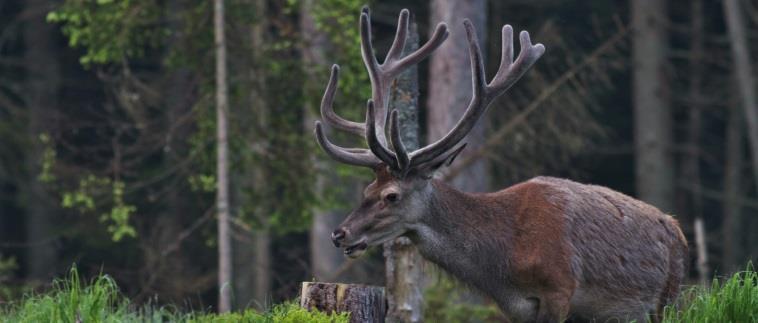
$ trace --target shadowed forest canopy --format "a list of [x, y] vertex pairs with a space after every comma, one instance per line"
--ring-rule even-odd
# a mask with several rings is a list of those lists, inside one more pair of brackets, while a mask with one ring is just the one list
[[[657, 5], [631, 1], [477, 0], [468, 9], [472, 17], [449, 17], [432, 9], [447, 1], [270, 0], [225, 0], [223, 28], [228, 101], [226, 123], [229, 212], [233, 309], [262, 308], [297, 297], [301, 281], [335, 281], [384, 285], [384, 262], [380, 247], [357, 260], [348, 260], [329, 241], [329, 234], [359, 200], [362, 188], [373, 178], [370, 171], [336, 163], [317, 148], [312, 128], [333, 62], [341, 67], [335, 111], [347, 119], [363, 122], [371, 89], [359, 48], [358, 18], [363, 5], [371, 6], [374, 47], [380, 62], [392, 43], [398, 11], [408, 8], [423, 44], [441, 18], [450, 22], [450, 36], [438, 55], [419, 64], [418, 136], [422, 145], [434, 140], [462, 114], [471, 92], [470, 75], [450, 72], [458, 67], [469, 68], [461, 19], [470, 18], [477, 26], [490, 80], [500, 61], [500, 30], [505, 23], [530, 32], [532, 39], [546, 46], [546, 54], [507, 94], [493, 102], [469, 139], [470, 145], [441, 176], [470, 191], [494, 191], [542, 174], [606, 186], [654, 204], [677, 219], [691, 244], [690, 284], [734, 272], [758, 257], [758, 194], [756, 190], [758, 122], [747, 122], [755, 108], [755, 65], [738, 75], [742, 65], [756, 61], [758, 4], [737, 0], [741, 13], [729, 15], [721, 0], [662, 1]], [[164, 0], [13, 0], [0, 2], [0, 303], [12, 301], [31, 290], [47, 290], [53, 278], [67, 276], [73, 264], [84, 278], [106, 272], [135, 304], [150, 302], [197, 309], [213, 308], [218, 294], [217, 171], [217, 72], [218, 34], [214, 35], [214, 1]], [[440, 295], [463, 289], [443, 278], [426, 290], [428, 308], [444, 308]], [[345, 147], [366, 147], [358, 138], [329, 130], [331, 140]]]

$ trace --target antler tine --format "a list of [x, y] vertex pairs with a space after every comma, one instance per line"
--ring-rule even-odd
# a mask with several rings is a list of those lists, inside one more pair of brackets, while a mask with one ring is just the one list
[[340, 162], [353, 165], [369, 167], [373, 168], [379, 165], [381, 162], [372, 152], [366, 149], [346, 148], [340, 147], [330, 142], [327, 137], [326, 137], [322, 128], [321, 122], [317, 121], [315, 123], [315, 135], [319, 144], [326, 153], [334, 159]]
[[[519, 36], [520, 40], [521, 51], [518, 57], [514, 63], [501, 62], [499, 69], [489, 86], [491, 88], [494, 95], [493, 99], [506, 91], [541, 57], [545, 50], [544, 46], [541, 44], [532, 45], [528, 31], [521, 31]], [[503, 30], [503, 40], [506, 41], [506, 33], [511, 34], [507, 36], [510, 49], [512, 52], [512, 28], [506, 25]]]
[[367, 104], [366, 127], [366, 135], [365, 135], [370, 151], [391, 168], [398, 169], [397, 159], [394, 153], [386, 149], [377, 136], [376, 122], [375, 117], [375, 108], [373, 100], [368, 100]]
[[430, 162], [451, 149], [467, 135], [490, 104], [494, 99], [508, 90], [537, 60], [544, 52], [544, 46], [540, 44], [532, 45], [527, 31], [522, 31], [520, 35], [521, 50], [517, 59], [513, 62], [512, 28], [507, 25], [502, 28], [502, 51], [501, 63], [497, 73], [490, 83], [486, 83], [483, 64], [474, 26], [469, 20], [465, 20], [464, 25], [469, 45], [469, 50], [472, 73], [473, 96], [466, 110], [460, 120], [444, 137], [429, 145], [412, 152], [410, 156], [412, 167], [416, 167], [424, 163]]
[[408, 30], [409, 18], [410, 12], [406, 9], [402, 9], [399, 15], [396, 33], [392, 44], [385, 58], [384, 64], [388, 61], [401, 55], [406, 43], [407, 34]]
[[332, 67], [330, 77], [323, 97], [321, 102], [320, 111], [322, 118], [329, 124], [339, 129], [347, 131], [361, 136], [365, 135], [365, 124], [351, 121], [342, 118], [334, 112], [333, 107], [334, 98], [335, 96], [338, 83], [339, 73], [340, 70], [338, 65], [334, 64]]
[[[392, 62], [392, 68], [394, 73], [398, 74], [407, 67], [420, 63], [419, 62], [427, 57], [434, 51], [446, 40], [449, 35], [449, 32], [445, 23], [439, 23], [436, 27], [430, 39], [422, 46], [418, 49], [395, 62]], [[386, 59], [384, 65], [388, 65]]]
[[383, 72], [373, 52], [373, 47], [371, 39], [371, 31], [369, 11], [368, 7], [363, 7], [360, 19], [361, 53], [363, 60], [368, 72], [372, 91], [372, 99], [378, 110], [378, 114], [382, 116], [374, 121], [378, 122], [375, 125], [380, 131], [376, 134], [384, 150], [386, 150], [385, 125], [387, 116], [385, 103], [388, 98], [388, 90], [391, 80]]
[[513, 45], [513, 28], [507, 24], [503, 26], [501, 34], [501, 61], [498, 70], [497, 74], [505, 73], [510, 67], [513, 63], [514, 46]]
[[394, 150], [399, 169], [404, 171], [408, 171], [410, 163], [409, 157], [405, 147], [402, 141], [399, 129], [398, 114], [398, 110], [393, 110], [390, 115], [390, 142]]

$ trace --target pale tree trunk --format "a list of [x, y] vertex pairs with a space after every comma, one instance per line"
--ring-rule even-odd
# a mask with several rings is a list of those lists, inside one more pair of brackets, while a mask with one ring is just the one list
[[633, 32], [633, 88], [635, 135], [636, 190], [639, 198], [659, 208], [665, 212], [673, 212], [674, 168], [671, 153], [672, 129], [667, 83], [667, 63], [666, 0], [630, 0]]
[[217, 141], [217, 189], [216, 206], [218, 226], [218, 286], [219, 290], [218, 311], [222, 313], [231, 311], [232, 271], [232, 259], [231, 240], [229, 226], [229, 197], [227, 127], [228, 99], [226, 60], [226, 47], [224, 31], [224, 0], [214, 0], [214, 33], [216, 57], [216, 89]]
[[738, 0], [724, 0], [724, 10], [726, 23], [731, 44], [732, 52], [733, 69], [736, 76], [739, 93], [744, 114], [747, 121], [747, 129], [748, 137], [751, 149], [752, 163], [755, 185], [758, 185], [758, 103], [755, 93], [755, 79], [752, 73], [753, 69], [750, 57], [745, 26], [741, 11], [746, 9], [740, 7]]
[[[457, 122], [465, 110], [472, 95], [471, 86], [471, 73], [468, 54], [468, 47], [463, 26], [463, 20], [468, 18], [476, 28], [480, 44], [488, 44], [485, 38], [486, 24], [486, 1], [482, 0], [456, 1], [450, 0], [431, 0], [430, 22], [444, 21], [449, 25], [450, 35], [445, 43], [431, 55], [429, 73], [429, 93], [427, 101], [427, 141], [432, 142], [444, 136]], [[485, 159], [480, 158], [463, 170], [452, 180], [452, 184], [459, 189], [470, 192], [482, 192], [488, 190], [488, 166]], [[464, 140], [469, 146], [458, 155], [459, 160], [466, 160], [469, 153], [477, 150], [484, 142], [486, 122], [480, 121]]]
[[700, 143], [700, 131], [702, 115], [702, 103], [703, 99], [701, 96], [703, 79], [702, 60], [704, 52], [704, 29], [703, 4], [702, 0], [693, 0], [691, 15], [691, 36], [690, 71], [689, 98], [691, 103], [688, 111], [689, 121], [687, 135], [688, 139], [687, 148], [688, 153], [683, 163], [682, 172], [683, 178], [688, 181], [691, 186], [690, 207], [690, 216], [694, 217], [694, 229], [697, 252], [697, 267], [699, 278], [703, 284], [707, 281], [709, 274], [707, 255], [706, 234], [702, 212], [702, 205], [699, 157]]
[[737, 104], [733, 104], [730, 110], [726, 133], [726, 162], [724, 176], [724, 188], [723, 215], [724, 217], [722, 226], [723, 248], [722, 275], [742, 269], [738, 267], [742, 253], [741, 246], [741, 216], [742, 212], [741, 193], [743, 191], [742, 184], [742, 178], [743, 156], [744, 152], [743, 145], [743, 137], [744, 123], [742, 119], [743, 112]]
[[29, 115], [28, 135], [33, 141], [26, 159], [28, 178], [23, 186], [26, 206], [26, 237], [29, 244], [27, 256], [27, 279], [39, 281], [48, 281], [55, 268], [56, 251], [51, 239], [54, 215], [52, 214], [55, 203], [45, 189], [43, 184], [38, 179], [44, 148], [39, 142], [38, 137], [51, 122], [47, 117], [57, 108], [60, 77], [59, 65], [55, 55], [57, 51], [53, 37], [56, 27], [45, 22], [44, 14], [53, 8], [48, 0], [32, 0], [24, 2], [28, 10], [39, 14], [29, 18], [24, 25], [23, 36], [25, 47], [24, 60], [27, 71], [24, 97]]
[[[234, 240], [234, 268], [233, 273], [235, 306], [240, 309], [252, 306], [259, 310], [264, 310], [268, 304], [271, 290], [271, 237], [269, 232], [268, 217], [270, 210], [270, 205], [264, 203], [252, 207], [252, 216], [262, 226], [254, 227], [252, 231], [241, 230]], [[247, 122], [254, 122], [257, 129], [268, 129], [268, 107], [265, 93], [265, 83], [266, 73], [263, 62], [263, 55], [265, 32], [267, 24], [265, 0], [249, 0], [247, 4], [254, 8], [257, 19], [251, 27], [249, 40], [250, 56], [248, 70], [248, 77], [250, 81], [249, 97], [246, 115], [253, 118]], [[258, 194], [266, 194], [266, 171], [263, 165], [254, 165], [248, 169], [244, 177], [239, 181], [245, 181], [244, 186], [248, 187]], [[263, 138], [249, 138], [250, 148], [256, 153], [265, 153], [261, 148], [267, 146]], [[245, 197], [238, 191], [239, 201], [236, 205], [242, 204]], [[240, 115], [240, 120], [246, 119]]]
[[[423, 322], [423, 260], [417, 249], [406, 236], [384, 244], [387, 297], [388, 308], [386, 322]], [[389, 103], [390, 110], [397, 110], [402, 142], [411, 152], [419, 147], [418, 124], [418, 73], [416, 67], [412, 67], [400, 74], [393, 86]], [[417, 50], [419, 44], [419, 40], [416, 23], [410, 23], [408, 37], [403, 55]]]
[[[338, 279], [334, 276], [345, 262], [345, 258], [340, 249], [334, 247], [330, 239], [331, 232], [339, 225], [347, 210], [339, 208], [326, 209], [317, 207], [313, 211], [313, 217], [310, 230], [310, 256], [311, 274], [317, 281], [327, 279]], [[313, 14], [316, 5], [314, 0], [305, 0], [301, 2], [300, 25], [304, 41], [303, 56], [304, 69], [310, 80], [318, 80], [319, 71], [324, 72], [328, 70], [325, 54], [329, 47], [327, 35], [317, 29]], [[329, 167], [319, 158], [312, 158], [317, 172], [316, 178], [315, 191], [319, 199], [324, 200], [326, 197], [324, 193], [328, 188], [338, 184], [342, 187], [352, 186], [352, 183], [340, 183], [340, 179], [332, 172], [321, 171]], [[306, 100], [304, 115], [306, 116], [304, 126], [306, 133], [312, 133], [318, 110], [310, 104], [313, 100]], [[313, 89], [306, 95], [316, 95], [317, 90]], [[353, 190], [345, 190], [345, 196]]]

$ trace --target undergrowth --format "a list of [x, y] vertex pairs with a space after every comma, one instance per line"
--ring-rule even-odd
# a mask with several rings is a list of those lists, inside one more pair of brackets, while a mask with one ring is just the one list
[[68, 278], [54, 281], [51, 291], [40, 294], [29, 294], [19, 301], [0, 305], [0, 323], [30, 323], [47, 322], [74, 323], [83, 322], [122, 323], [141, 322], [220, 323], [242, 322], [247, 323], [293, 323], [308, 322], [331, 323], [348, 323], [348, 314], [328, 314], [314, 311], [310, 312], [291, 302], [280, 304], [263, 313], [250, 310], [221, 314], [198, 312], [183, 313], [170, 307], [144, 306], [134, 306], [120, 291], [114, 280], [106, 275], [101, 275], [87, 284], [82, 284], [76, 269], [72, 269]]
[[[171, 307], [162, 307], [150, 305], [138, 306], [132, 304], [120, 291], [114, 280], [106, 275], [101, 275], [86, 284], [82, 283], [76, 269], [72, 269], [67, 278], [54, 281], [52, 289], [44, 293], [30, 294], [15, 302], [0, 304], [0, 323], [51, 322], [72, 323], [83, 322], [124, 323], [139, 322], [221, 323], [243, 322], [259, 323], [291, 323], [308, 322], [337, 323], [348, 322], [348, 314], [329, 314], [318, 312], [309, 312], [290, 302], [277, 305], [264, 313], [251, 310], [222, 314], [199, 312], [183, 312]], [[746, 270], [735, 274], [726, 280], [714, 279], [710, 287], [696, 286], [684, 291], [676, 304], [665, 308], [663, 323], [729, 323], [758, 322], [758, 275], [749, 264]], [[453, 297], [455, 284], [443, 279], [426, 293], [427, 303], [425, 318], [431, 321], [480, 322], [502, 319], [494, 306], [461, 303]]]
[[680, 297], [677, 305], [666, 307], [663, 323], [750, 323], [758, 323], [758, 274], [750, 263], [746, 270], [735, 274], [722, 283], [715, 277], [710, 287], [696, 286], [684, 291]]

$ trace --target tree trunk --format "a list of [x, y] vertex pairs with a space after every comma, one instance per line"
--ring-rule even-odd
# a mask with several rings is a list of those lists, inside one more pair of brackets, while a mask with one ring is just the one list
[[25, 2], [29, 12], [41, 13], [28, 19], [24, 25], [23, 34], [25, 48], [24, 55], [24, 65], [27, 71], [24, 97], [29, 114], [28, 137], [33, 140], [26, 158], [27, 179], [22, 187], [24, 191], [26, 213], [26, 239], [29, 246], [27, 256], [27, 279], [46, 282], [52, 276], [56, 259], [56, 250], [51, 240], [53, 232], [53, 207], [55, 203], [38, 178], [44, 149], [38, 138], [51, 123], [47, 116], [58, 107], [58, 92], [60, 81], [59, 65], [56, 56], [57, 50], [53, 37], [56, 27], [45, 22], [43, 13], [48, 12], [44, 8], [52, 9], [50, 2], [45, 0], [31, 0]]
[[[451, 35], [443, 45], [431, 56], [429, 72], [429, 95], [427, 101], [427, 141], [432, 142], [444, 136], [457, 122], [465, 110], [472, 95], [471, 88], [471, 74], [467, 49], [468, 47], [463, 26], [463, 19], [468, 18], [476, 28], [480, 44], [488, 44], [485, 38], [486, 24], [486, 1], [482, 0], [457, 1], [443, 0], [432, 0], [431, 5], [431, 13], [430, 22], [445, 21], [449, 26]], [[482, 192], [488, 190], [488, 166], [486, 160], [481, 158], [464, 169], [452, 180], [452, 184], [459, 189], [470, 192]], [[486, 123], [480, 122], [468, 135], [464, 141], [468, 142], [468, 147], [457, 157], [462, 160], [466, 159], [469, 153], [477, 150], [484, 142]]]
[[671, 111], [669, 105], [667, 82], [667, 62], [666, 1], [658, 0], [631, 0], [633, 36], [633, 88], [635, 133], [636, 190], [639, 198], [658, 207], [665, 212], [673, 212], [674, 170], [670, 148], [672, 139], [671, 126]]
[[753, 170], [755, 185], [758, 185], [758, 104], [755, 93], [755, 82], [746, 35], [745, 26], [738, 0], [723, 0], [724, 8], [725, 18], [731, 43], [732, 53], [733, 69], [736, 76], [741, 103], [747, 122], [747, 132], [751, 150]]
[[218, 311], [223, 313], [231, 310], [232, 273], [232, 259], [231, 240], [229, 226], [229, 198], [227, 128], [228, 96], [226, 62], [226, 48], [224, 30], [224, 0], [214, 0], [214, 33], [216, 57], [216, 89], [217, 139], [217, 191], [216, 206], [218, 225], [218, 286], [219, 290]]
[[743, 112], [738, 105], [732, 105], [729, 114], [726, 137], [726, 162], [724, 176], [724, 183], [725, 197], [723, 203], [723, 215], [722, 234], [724, 241], [723, 248], [722, 275], [739, 270], [738, 265], [740, 264], [742, 252], [741, 245], [741, 217], [742, 209], [741, 198], [742, 186], [741, 171], [743, 164], [743, 135], [744, 123], [742, 119]]
[[[339, 208], [326, 209], [316, 207], [313, 211], [313, 216], [310, 231], [310, 263], [312, 275], [316, 280], [333, 279], [340, 279], [334, 275], [345, 262], [345, 258], [340, 249], [334, 247], [330, 239], [331, 232], [339, 225], [347, 210]], [[315, 0], [304, 0], [301, 5], [300, 25], [303, 35], [309, 35], [304, 38], [305, 44], [303, 52], [303, 59], [304, 67], [309, 79], [314, 80], [318, 79], [319, 71], [327, 71], [328, 65], [326, 61], [325, 54], [329, 47], [327, 35], [317, 29], [313, 14], [315, 7]], [[319, 171], [328, 168], [320, 158], [313, 158], [316, 170], [318, 171], [315, 182], [315, 192], [320, 200], [326, 200], [324, 192], [330, 187], [337, 185], [344, 187], [354, 186], [352, 183], [340, 183], [340, 179], [332, 172], [325, 172]], [[309, 104], [315, 100], [306, 100], [304, 126], [306, 133], [312, 133], [317, 109]], [[323, 89], [314, 89], [305, 96], [315, 95]], [[353, 190], [345, 190], [351, 194]]]
[[345, 312], [350, 313], [350, 323], [381, 323], [385, 321], [385, 295], [384, 288], [375, 286], [371, 286], [347, 284], [319, 283], [303, 282], [300, 298], [300, 306], [309, 310], [315, 309], [326, 313], [341, 312]]
[[700, 173], [700, 133], [702, 114], [702, 97], [703, 65], [702, 60], [704, 52], [704, 28], [703, 5], [702, 0], [693, 0], [691, 15], [691, 38], [690, 71], [689, 98], [691, 103], [688, 111], [689, 119], [687, 134], [687, 154], [683, 161], [682, 178], [689, 181], [692, 188], [690, 192], [689, 215], [695, 218], [694, 223], [698, 254], [697, 268], [700, 280], [703, 283], [707, 281], [709, 274], [707, 256], [706, 233], [702, 211], [702, 203]]
[[698, 274], [698, 278], [701, 285], [707, 286], [708, 280], [709, 271], [708, 266], [708, 258], [706, 246], [707, 246], [706, 236], [704, 222], [701, 216], [694, 219], [694, 232], [697, 256], [697, 260], [696, 262]]
[[[252, 232], [240, 230], [233, 241], [234, 245], [234, 271], [233, 269], [235, 308], [243, 309], [251, 306], [259, 310], [265, 310], [270, 299], [272, 275], [271, 268], [271, 238], [268, 222], [268, 215], [271, 211], [271, 206], [266, 203], [261, 203], [250, 208], [255, 222], [263, 225], [254, 227]], [[239, 120], [244, 120], [248, 125], [255, 124], [254, 129], [268, 129], [268, 108], [265, 85], [266, 72], [263, 68], [265, 32], [267, 24], [266, 13], [267, 8], [264, 0], [249, 0], [247, 4], [255, 9], [256, 18], [250, 28], [249, 47], [249, 56], [242, 60], [246, 62], [248, 74], [246, 83], [250, 85], [245, 117], [240, 116]], [[267, 172], [264, 165], [256, 164], [245, 165], [246, 173], [240, 181], [240, 189], [244, 186], [256, 194], [267, 195], [266, 180]], [[268, 146], [263, 137], [250, 137], [247, 141], [251, 143], [252, 149]], [[238, 202], [234, 205], [242, 205], [247, 197], [238, 189]]]
[[636, 162], [636, 184], [639, 197], [667, 212], [671, 212], [673, 208], [673, 166], [669, 148], [671, 143], [671, 114], [668, 102], [666, 83], [666, 40], [665, 22], [666, 18], [665, 1], [653, 0], [634, 0], [630, 3], [632, 8], [634, 77], [635, 152]]
[[[406, 236], [384, 244], [385, 267], [386, 273], [386, 284], [388, 296], [388, 311], [386, 321], [391, 322], [421, 322], [423, 318], [423, 260], [417, 249]], [[416, 67], [411, 67], [399, 75], [392, 87], [389, 102], [390, 111], [397, 110], [402, 142], [411, 152], [419, 147], [418, 124], [418, 73]], [[419, 39], [416, 22], [411, 22], [403, 55], [416, 50], [419, 45]]]

